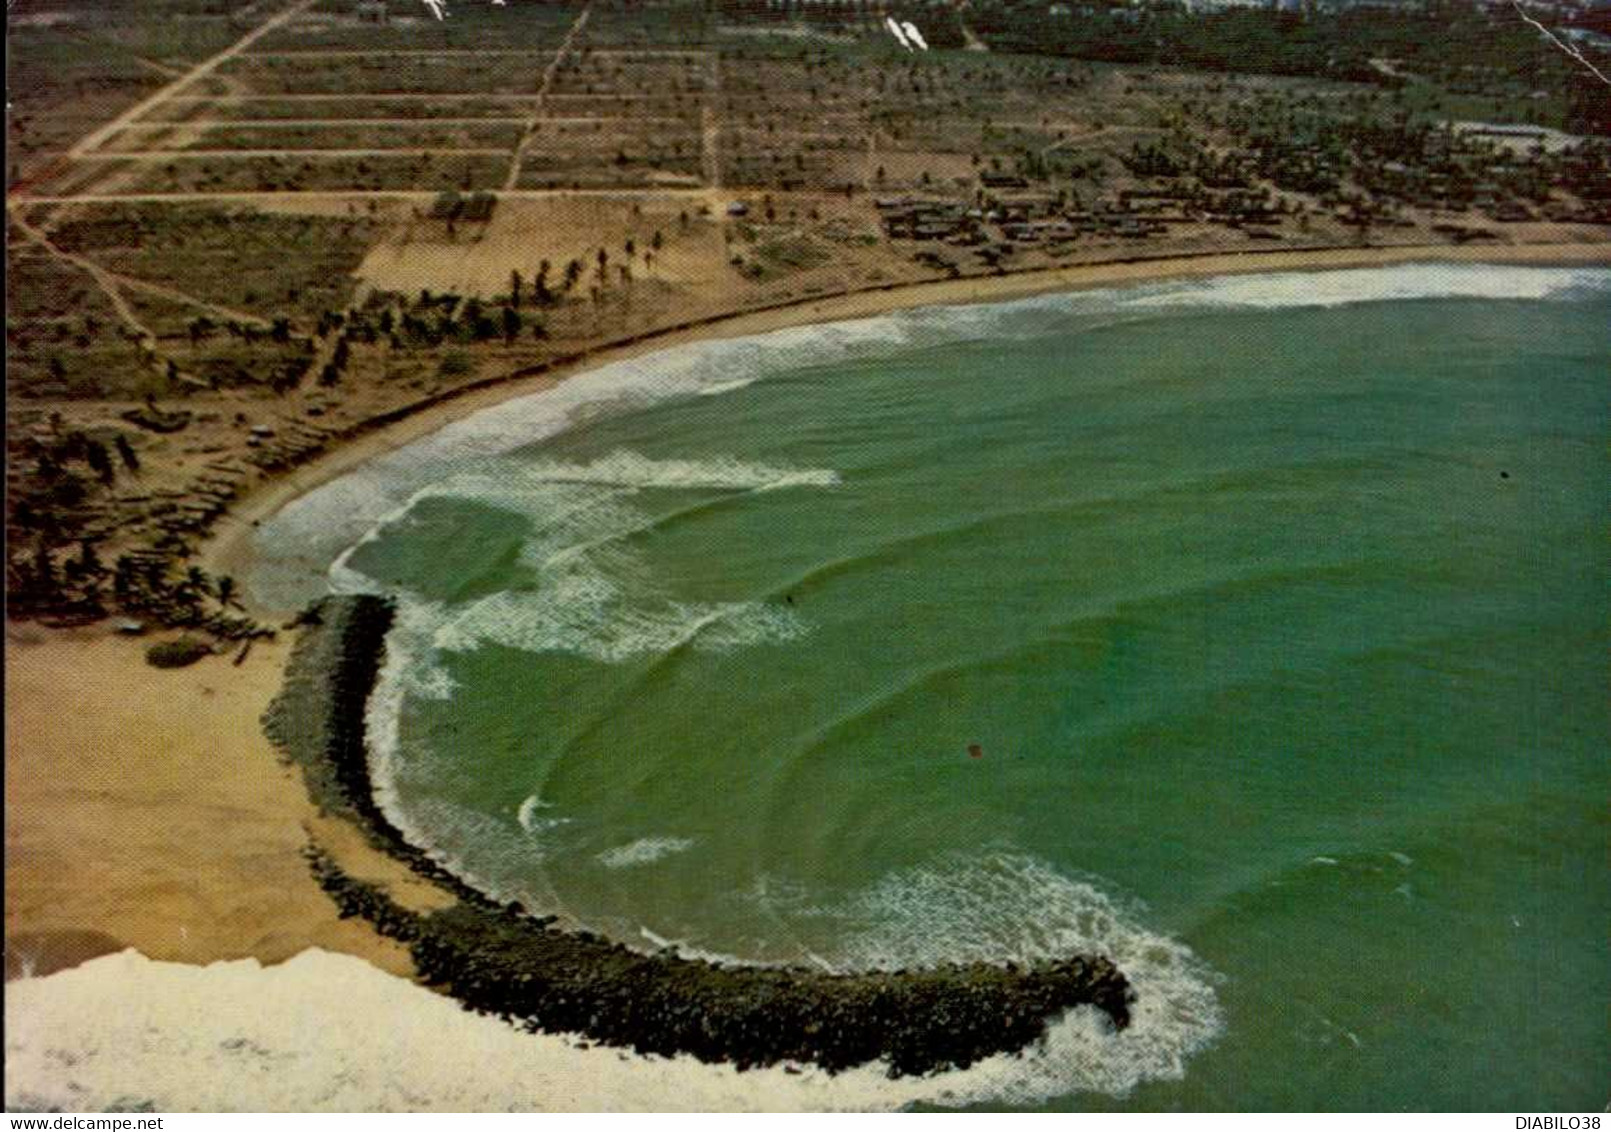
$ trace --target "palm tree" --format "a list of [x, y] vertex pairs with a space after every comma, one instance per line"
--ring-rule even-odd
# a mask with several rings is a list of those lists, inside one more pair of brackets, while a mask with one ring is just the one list
[[216, 595], [220, 604], [225, 607], [234, 606], [240, 609], [240, 605], [235, 595], [236, 584], [233, 578], [227, 574], [216, 578]]
[[197, 596], [207, 596], [211, 588], [206, 574], [199, 566], [191, 566], [186, 573], [182, 588], [187, 591]]

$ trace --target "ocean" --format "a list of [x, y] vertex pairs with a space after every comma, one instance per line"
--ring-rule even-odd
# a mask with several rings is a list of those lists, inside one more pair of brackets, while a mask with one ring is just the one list
[[[368, 721], [383, 805], [398, 825], [474, 884], [635, 945], [754, 963], [802, 962], [840, 970], [1097, 951], [1115, 959], [1139, 992], [1134, 1025], [1118, 1035], [1081, 1013], [1055, 1026], [1044, 1048], [926, 1081], [720, 1073], [724, 1104], [925, 1105], [1077, 1109], [1601, 1110], [1611, 1081], [1608, 839], [1607, 554], [1611, 272], [1573, 269], [1411, 266], [1217, 279], [917, 311], [673, 350], [618, 364], [477, 414], [306, 495], [259, 529], [254, 596], [285, 607], [329, 589], [396, 593], [402, 603]], [[677, 1104], [702, 1095], [686, 1082], [716, 1068], [682, 1066]]]

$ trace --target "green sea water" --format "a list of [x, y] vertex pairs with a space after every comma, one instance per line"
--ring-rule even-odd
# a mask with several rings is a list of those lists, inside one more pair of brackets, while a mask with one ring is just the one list
[[1114, 1037], [1089, 1020], [1019, 1079], [959, 1091], [960, 1103], [1062, 1108], [1602, 1110], [1611, 1087], [1607, 650], [1611, 283], [1604, 272], [1408, 268], [1317, 277], [1246, 279], [905, 315], [681, 356], [673, 388], [649, 359], [559, 409], [538, 399], [333, 489], [266, 527], [265, 588], [342, 551], [328, 584], [402, 594], [402, 613], [370, 719], [386, 805], [403, 826], [478, 884], [647, 948], [842, 968], [1106, 950], [1131, 972], [1141, 997], [1133, 1031]]

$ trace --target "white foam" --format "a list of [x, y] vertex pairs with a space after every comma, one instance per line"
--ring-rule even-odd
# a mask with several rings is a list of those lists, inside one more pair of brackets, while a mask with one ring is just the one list
[[525, 798], [518, 808], [516, 814], [517, 823], [526, 833], [533, 833], [549, 823], [539, 821], [536, 816], [538, 810], [551, 808], [553, 804], [542, 800], [536, 793]]
[[749, 462], [722, 455], [697, 459], [654, 459], [629, 450], [618, 450], [587, 463], [500, 460], [481, 473], [453, 476], [428, 492], [432, 496], [458, 496], [510, 507], [525, 513], [533, 496], [546, 505], [545, 489], [554, 484], [620, 488], [633, 490], [670, 489], [754, 490], [784, 486], [832, 487], [841, 481], [832, 469], [796, 469]]
[[1142, 909], [1120, 903], [1090, 880], [1067, 877], [1035, 857], [1004, 850], [977, 856], [954, 854], [934, 863], [893, 873], [842, 901], [823, 905], [805, 903], [799, 886], [766, 883], [764, 901], [784, 922], [820, 919], [831, 929], [820, 950], [834, 970], [894, 969], [970, 961], [1026, 963], [1076, 954], [1107, 955], [1124, 973], [1137, 994], [1130, 1027], [1117, 1034], [1095, 1010], [1077, 1009], [1049, 1028], [1044, 1047], [1019, 1058], [1001, 1056], [961, 1073], [941, 1075], [945, 1085], [924, 1098], [961, 1103], [1004, 1098], [1026, 1102], [1081, 1092], [1124, 1095], [1143, 1081], [1180, 1079], [1191, 1056], [1216, 1040], [1225, 1027], [1211, 972], [1183, 945], [1141, 925]]
[[754, 383], [755, 378], [739, 378], [733, 380], [711, 384], [697, 390], [698, 394], [704, 396], [716, 396], [748, 387]]
[[1611, 273], [1598, 269], [1507, 267], [1476, 264], [1413, 264], [1338, 270], [1314, 273], [1294, 272], [1231, 276], [1162, 287], [1136, 295], [1130, 306], [1137, 309], [1222, 308], [1271, 309], [1342, 306], [1351, 304], [1425, 299], [1546, 300], [1611, 285]]
[[465, 653], [491, 643], [531, 653], [564, 652], [605, 663], [619, 663], [638, 656], [666, 653], [687, 646], [716, 650], [797, 639], [808, 631], [804, 621], [790, 610], [754, 602], [690, 603], [630, 597], [608, 578], [586, 569], [569, 574], [558, 572], [537, 590], [504, 591], [484, 597], [445, 614], [431, 642], [436, 650]]
[[647, 865], [675, 853], [685, 852], [694, 846], [693, 839], [661, 836], [641, 838], [627, 844], [598, 853], [595, 859], [606, 868], [617, 869]]
[[521, 550], [520, 561], [536, 573], [533, 585], [458, 604], [431, 603], [403, 590], [398, 645], [426, 675], [417, 676], [410, 691], [439, 697], [452, 686], [445, 676], [427, 674], [439, 651], [466, 652], [491, 642], [531, 652], [566, 651], [609, 663], [648, 653], [669, 651], [694, 642], [705, 648], [729, 648], [771, 640], [791, 640], [804, 633], [805, 623], [792, 611], [751, 602], [686, 603], [661, 595], [640, 556], [621, 545], [661, 521], [630, 503], [632, 494], [659, 489], [774, 490], [797, 487], [831, 487], [839, 481], [833, 470], [784, 468], [729, 459], [653, 460], [632, 452], [616, 452], [587, 464], [506, 462], [486, 470], [456, 475], [414, 492], [403, 505], [385, 514], [331, 565], [330, 587], [337, 592], [374, 592], [390, 588], [354, 568], [354, 552], [379, 538], [426, 498], [454, 498], [478, 501], [526, 517], [534, 528]]
[[1224, 1025], [1210, 977], [1184, 946], [1140, 927], [1133, 913], [1087, 882], [1069, 879], [1031, 858], [999, 853], [976, 861], [954, 860], [894, 875], [822, 913], [860, 922], [847, 952], [901, 966], [986, 955], [1024, 959], [1073, 951], [1102, 951], [1119, 963], [1137, 992], [1132, 1024], [1118, 1034], [1093, 1009], [1078, 1008], [1050, 1027], [1045, 1042], [1018, 1055], [998, 1055], [966, 1070], [891, 1080], [881, 1063], [830, 1076], [807, 1066], [746, 1071], [684, 1058], [644, 1058], [601, 1047], [584, 1050], [562, 1036], [527, 1034], [348, 957], [312, 950], [274, 968], [250, 960], [198, 968], [147, 960], [132, 951], [91, 961], [78, 969], [11, 983], [6, 997], [7, 1107], [97, 1109], [148, 1102], [158, 1110], [250, 1110], [887, 1110], [911, 1104], [1025, 1103], [1092, 1090], [1122, 1096], [1142, 1081], [1179, 1079], [1190, 1056], [1215, 1039]]
[[[638, 931], [640, 937], [651, 944], [655, 950], [673, 952], [682, 958], [706, 962], [723, 967], [741, 967], [774, 968], [790, 965], [780, 960], [754, 960], [741, 958], [726, 952], [722, 952], [696, 946], [683, 939], [675, 939], [663, 936], [653, 931], [645, 925], [640, 925]], [[823, 969], [832, 974], [833, 969], [817, 960]]]

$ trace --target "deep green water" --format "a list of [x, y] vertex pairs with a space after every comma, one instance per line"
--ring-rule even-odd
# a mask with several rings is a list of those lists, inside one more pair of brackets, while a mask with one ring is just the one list
[[[1277, 278], [894, 317], [822, 340], [798, 332], [763, 358], [727, 351], [701, 394], [628, 401], [534, 444], [469, 446], [391, 470], [394, 514], [335, 569], [336, 585], [402, 590], [408, 598], [372, 723], [399, 820], [482, 883], [648, 947], [657, 940], [746, 959], [901, 964], [965, 956], [1022, 957], [1088, 945], [1141, 970], [1138, 1031], [1107, 1049], [1091, 1034], [1033, 1082], [975, 1100], [1056, 1107], [1601, 1110], [1610, 1092], [1606, 546], [1611, 300], [1605, 274], [1409, 269], [1357, 274], [1354, 296], [1409, 297], [1312, 307]], [[287, 546], [312, 510], [276, 528]]]

